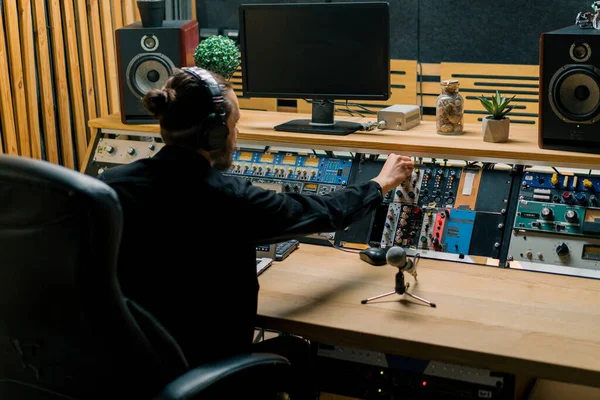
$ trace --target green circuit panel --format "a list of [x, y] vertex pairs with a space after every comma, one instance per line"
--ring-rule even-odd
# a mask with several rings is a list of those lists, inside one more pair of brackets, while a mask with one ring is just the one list
[[583, 235], [582, 223], [586, 213], [586, 207], [562, 204], [535, 202], [534, 201], [520, 200], [518, 206], [514, 226], [515, 229], [527, 230], [550, 233], [553, 232], [560, 234], [573, 235]]

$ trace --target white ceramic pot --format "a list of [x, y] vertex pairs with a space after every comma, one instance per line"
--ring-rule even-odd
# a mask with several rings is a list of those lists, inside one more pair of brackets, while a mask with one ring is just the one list
[[508, 141], [510, 124], [510, 120], [507, 116], [500, 120], [494, 119], [490, 116], [486, 116], [482, 121], [483, 140], [486, 142], [499, 143]]

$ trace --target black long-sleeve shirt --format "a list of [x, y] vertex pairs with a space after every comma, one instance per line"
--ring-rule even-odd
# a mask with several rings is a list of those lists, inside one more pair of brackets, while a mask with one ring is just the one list
[[199, 154], [182, 148], [166, 145], [152, 158], [141, 160], [105, 171], [99, 178], [117, 190], [123, 209], [124, 223], [119, 264], [119, 278], [123, 293], [154, 315], [176, 339], [189, 361], [193, 365], [247, 350], [252, 342], [257, 307], [258, 283], [255, 260], [257, 244], [272, 243], [314, 233], [337, 231], [362, 218], [375, 209], [382, 201], [381, 187], [373, 181], [347, 187], [324, 196], [289, 193], [277, 193], [254, 186], [248, 180], [224, 175], [211, 167], [208, 161]]

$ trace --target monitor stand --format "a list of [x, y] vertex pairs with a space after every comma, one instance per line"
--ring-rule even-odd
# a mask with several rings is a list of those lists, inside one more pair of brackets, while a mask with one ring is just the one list
[[327, 100], [321, 101], [313, 100], [312, 107], [312, 119], [302, 119], [292, 120], [274, 127], [276, 131], [322, 134], [337, 135], [347, 135], [362, 129], [363, 124], [345, 121], [334, 121], [334, 102]]

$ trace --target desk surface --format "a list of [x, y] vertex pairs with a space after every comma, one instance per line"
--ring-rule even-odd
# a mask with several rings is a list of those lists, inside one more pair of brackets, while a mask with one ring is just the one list
[[[343, 136], [291, 133], [274, 131], [273, 127], [289, 120], [310, 117], [304, 114], [242, 110], [238, 139], [242, 142], [246, 141], [271, 146], [314, 148], [325, 150], [343, 150], [357, 152], [371, 152], [380, 153], [399, 152], [411, 156], [489, 162], [499, 162], [543, 166], [557, 166], [596, 169], [600, 163], [600, 155], [539, 149], [538, 143], [538, 132], [536, 127], [512, 124], [510, 128], [510, 138], [508, 143], [489, 143], [482, 141], [481, 124], [465, 124], [465, 134], [458, 136], [443, 136], [435, 133], [435, 123], [430, 121], [422, 121], [420, 125], [408, 131], [377, 130]], [[159, 133], [159, 125], [128, 125], [122, 124], [118, 113], [110, 116], [89, 121], [89, 127], [122, 131], [139, 131], [153, 133]], [[350, 120], [360, 122], [373, 121], [372, 118], [335, 117], [341, 120]]]
[[[304, 244], [286, 260], [275, 264], [260, 277], [259, 318], [262, 327], [295, 333], [320, 342], [361, 348], [418, 358], [465, 364], [494, 370], [600, 387], [600, 281], [594, 280], [421, 259], [418, 265], [418, 284], [409, 290], [436, 303], [438, 308], [427, 307], [406, 296], [395, 295], [364, 305], [360, 303], [362, 299], [393, 290], [396, 269], [390, 266], [374, 267], [359, 260], [358, 255], [320, 246]], [[407, 280], [413, 286], [414, 280], [407, 274]]]

